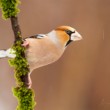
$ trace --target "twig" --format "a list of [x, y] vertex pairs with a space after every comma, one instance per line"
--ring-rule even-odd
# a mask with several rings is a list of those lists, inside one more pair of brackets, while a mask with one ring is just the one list
[[[11, 23], [14, 34], [15, 40], [17, 40], [21, 37], [19, 35], [21, 35], [21, 32], [20, 27], [18, 23], [18, 18], [16, 17], [11, 17], [10, 20], [11, 18]], [[19, 34], [18, 33], [19, 31]]]
[[[20, 40], [22, 35], [21, 34], [20, 25], [19, 27], [18, 18], [13, 16], [10, 18], [12, 27], [14, 34], [15, 42], [16, 44], [16, 41]], [[31, 84], [30, 76], [27, 72], [27, 74], [22, 76], [21, 77], [22, 82], [24, 82], [24, 85], [28, 88], [32, 87], [31, 86], [30, 84]], [[25, 56], [24, 52], [23, 54], [22, 54], [24, 58]]]

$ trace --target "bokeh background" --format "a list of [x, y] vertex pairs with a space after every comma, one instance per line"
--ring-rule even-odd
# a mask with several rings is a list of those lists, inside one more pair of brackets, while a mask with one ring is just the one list
[[[25, 37], [40, 33], [46, 33], [50, 31], [58, 26], [63, 25], [69, 25], [77, 29], [79, 33], [83, 36], [83, 40], [81, 41], [71, 43], [60, 60], [52, 64], [38, 69], [34, 71], [31, 75], [33, 83], [32, 87], [35, 91], [37, 104], [35, 110], [110, 110], [110, 0], [44, 0], [26, 0], [28, 1], [21, 0], [22, 4], [19, 6], [22, 11], [18, 15], [23, 37]], [[15, 81], [13, 73], [13, 68], [10, 68], [8, 64], [7, 59], [0, 59], [0, 110], [15, 110], [17, 103], [16, 99], [12, 95], [11, 88], [15, 86]], [[4, 20], [0, 17], [0, 49], [8, 48], [13, 44], [14, 38], [10, 23], [10, 20]], [[1, 9], [0, 11], [0, 15], [1, 17]]]

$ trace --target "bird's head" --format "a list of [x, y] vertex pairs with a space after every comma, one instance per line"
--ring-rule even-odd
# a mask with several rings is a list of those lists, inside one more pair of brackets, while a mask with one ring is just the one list
[[69, 44], [71, 43], [69, 42], [81, 40], [82, 38], [82, 36], [73, 28], [69, 26], [61, 26], [55, 29], [56, 33], [57, 36], [59, 40], [63, 45], [67, 46]]

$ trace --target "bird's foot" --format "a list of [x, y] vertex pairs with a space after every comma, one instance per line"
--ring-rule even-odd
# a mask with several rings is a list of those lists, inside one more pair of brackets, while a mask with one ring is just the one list
[[23, 47], [27, 48], [29, 46], [29, 42], [25, 40], [22, 45]]

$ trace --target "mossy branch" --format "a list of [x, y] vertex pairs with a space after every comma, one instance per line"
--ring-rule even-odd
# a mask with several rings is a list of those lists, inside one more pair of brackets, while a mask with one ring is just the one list
[[20, 0], [0, 0], [0, 6], [2, 9], [2, 17], [5, 19], [9, 18], [13, 16], [17, 16], [17, 15], [20, 11], [17, 7], [19, 3], [20, 5]]
[[12, 49], [15, 51], [16, 57], [13, 59], [9, 60], [10, 65], [14, 67], [15, 69], [15, 78], [17, 83], [17, 87], [15, 88], [13, 88], [13, 92], [16, 97], [17, 97], [18, 101], [18, 103], [17, 110], [33, 110], [35, 105], [34, 97], [34, 93], [32, 89], [30, 89], [30, 85], [31, 87], [29, 80], [30, 82], [29, 77], [29, 66], [26, 58], [25, 57], [25, 48], [22, 46], [20, 45], [23, 43], [22, 38], [20, 27], [18, 21], [17, 15], [19, 11], [19, 9], [17, 7], [20, 2], [19, 0], [0, 0], [0, 6], [2, 9], [2, 14], [3, 18], [8, 19], [6, 18], [10, 18], [12, 27], [14, 34], [15, 41], [13, 47], [12, 45]]

